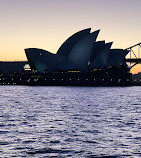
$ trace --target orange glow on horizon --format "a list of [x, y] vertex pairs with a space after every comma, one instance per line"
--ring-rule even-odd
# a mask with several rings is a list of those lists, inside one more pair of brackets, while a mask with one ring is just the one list
[[137, 73], [141, 72], [141, 64], [137, 64], [136, 66], [132, 68], [130, 72], [133, 74], [137, 74]]

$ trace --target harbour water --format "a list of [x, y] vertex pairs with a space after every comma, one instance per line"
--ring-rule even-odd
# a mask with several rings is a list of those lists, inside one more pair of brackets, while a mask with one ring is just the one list
[[62, 158], [88, 158], [109, 156], [114, 157], [141, 157], [141, 87], [48, 87], [16, 86], [0, 86], [0, 158], [14, 157], [43, 158], [53, 157]]

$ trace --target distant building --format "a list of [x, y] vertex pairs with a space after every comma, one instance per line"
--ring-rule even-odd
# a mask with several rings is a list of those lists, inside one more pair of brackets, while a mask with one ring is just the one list
[[115, 67], [119, 67], [122, 65], [126, 66], [126, 63], [124, 61], [125, 57], [128, 53], [128, 51], [127, 50], [119, 49], [111, 49], [112, 43], [113, 42], [107, 43], [104, 42], [106, 41], [96, 41], [98, 35], [100, 30], [90, 33], [91, 29], [90, 28], [79, 31], [67, 39], [61, 46], [56, 53], [56, 54], [51, 53], [45, 50], [36, 48], [31, 48], [25, 49], [25, 53], [28, 61], [10, 62], [0, 62], [0, 72], [5, 74], [16, 73], [20, 73], [24, 71], [22, 70], [30, 70], [25, 65], [29, 64], [31, 71], [34, 72], [44, 73], [45, 72], [59, 72], [78, 71], [84, 73], [86, 73], [94, 70], [95, 69], [106, 69], [111, 66]]
[[28, 62], [32, 70], [40, 73], [47, 72], [65, 71], [69, 71], [76, 70], [82, 72], [88, 72], [93, 70], [94, 69], [104, 69], [109, 67], [110, 66], [120, 67], [124, 62], [125, 57], [128, 53], [128, 51], [127, 50], [119, 49], [111, 49], [112, 43], [105, 43], [105, 41], [96, 41], [97, 37], [99, 33], [99, 30], [98, 30], [94, 32], [90, 33], [90, 28], [83, 30], [76, 33], [67, 39], [61, 46], [58, 50], [56, 54], [53, 54], [47, 51], [40, 49], [35, 48], [31, 48], [25, 49], [26, 57], [27, 55]]
[[0, 72], [3, 73], [7, 74], [12, 73], [16, 73], [14, 72], [18, 73], [21, 73], [24, 69], [24, 67], [27, 63], [27, 61], [22, 61], [24, 62], [20, 61], [21, 62], [16, 61], [18, 62], [0, 62]]

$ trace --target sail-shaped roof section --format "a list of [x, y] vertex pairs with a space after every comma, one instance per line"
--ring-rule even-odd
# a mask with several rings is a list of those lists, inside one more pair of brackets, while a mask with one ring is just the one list
[[90, 62], [93, 62], [94, 60], [105, 47], [105, 41], [98, 41], [97, 43], [96, 41], [91, 54]]
[[97, 55], [91, 63], [90, 66], [90, 70], [91, 70], [95, 68], [101, 68], [102, 69], [106, 67], [107, 66], [107, 62], [108, 54], [112, 45], [113, 42], [109, 42], [111, 43], [105, 43], [107, 44], [101, 43], [100, 46], [101, 44], [101, 48], [98, 49], [96, 55], [97, 53]]
[[108, 55], [111, 47], [113, 43], [114, 42], [108, 42], [110, 43], [106, 43], [106, 48], [105, 46], [104, 52], [103, 50], [100, 57], [101, 63], [101, 67], [106, 67]]
[[65, 56], [68, 56], [73, 47], [77, 44], [76, 43], [87, 35], [91, 33], [90, 32], [91, 28], [87, 28], [89, 29], [82, 30], [74, 34], [65, 41], [58, 50], [57, 53], [58, 54]]
[[86, 72], [88, 69], [88, 64], [90, 61], [90, 57], [92, 52], [93, 46], [95, 42], [99, 32], [99, 30], [96, 31], [86, 36], [79, 41], [73, 48], [69, 54], [68, 58], [78, 67], [76, 68], [83, 72]]
[[130, 52], [128, 50], [118, 49], [111, 49], [108, 55], [107, 64], [107, 66], [114, 66], [119, 67], [120, 65], [121, 64], [122, 64], [125, 58], [125, 56]]
[[57, 65], [65, 60], [65, 57], [62, 56], [58, 54], [53, 54], [47, 51], [41, 49], [33, 48], [28, 48], [30, 49], [25, 49], [25, 54], [26, 52], [27, 59], [31, 59], [29, 60], [29, 64], [32, 68], [33, 67], [39, 72], [44, 72], [45, 70], [49, 71], [53, 71], [57, 69], [56, 68]]

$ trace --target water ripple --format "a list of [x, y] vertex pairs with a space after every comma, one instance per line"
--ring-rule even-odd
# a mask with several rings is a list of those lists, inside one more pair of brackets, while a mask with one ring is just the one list
[[1, 86], [0, 103], [0, 157], [37, 157], [78, 158], [116, 158], [137, 157], [141, 157], [141, 137], [140, 133], [141, 127], [141, 93], [140, 95], [141, 87], [96, 87], [37, 87], [15, 86]]

